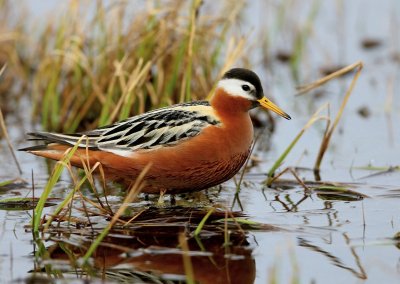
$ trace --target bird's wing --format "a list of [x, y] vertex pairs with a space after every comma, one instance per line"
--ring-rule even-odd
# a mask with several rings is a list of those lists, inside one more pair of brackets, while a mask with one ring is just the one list
[[114, 124], [89, 131], [75, 134], [37, 133], [30, 133], [31, 136], [36, 137], [32, 140], [41, 140], [47, 143], [57, 143], [73, 145], [77, 142], [82, 135], [86, 135], [88, 139], [84, 139], [79, 146], [82, 147], [88, 147], [94, 150], [100, 150], [112, 152], [122, 155], [140, 149], [151, 149], [175, 145], [192, 137], [196, 136], [205, 128], [212, 125], [217, 125], [221, 123], [208, 102], [192, 102], [159, 109], [142, 114]]

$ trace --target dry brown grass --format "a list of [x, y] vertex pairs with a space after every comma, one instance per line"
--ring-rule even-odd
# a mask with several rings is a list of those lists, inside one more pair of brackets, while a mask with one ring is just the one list
[[[24, 38], [16, 36], [22, 34], [12, 29], [10, 33], [0, 33], [0, 42], [11, 36], [14, 44], [19, 44], [21, 48], [0, 48], [6, 54], [5, 59], [12, 70], [20, 70], [15, 79], [22, 85], [27, 86], [32, 96], [34, 115], [40, 117], [44, 129], [68, 132], [104, 125], [152, 109], [180, 102], [206, 98], [219, 75], [241, 59], [245, 47], [243, 38], [234, 27], [240, 23], [239, 15], [243, 6], [243, 1], [226, 1], [210, 6], [199, 0], [189, 1], [170, 0], [162, 3], [156, 2], [147, 2], [141, 6], [129, 1], [112, 2], [109, 6], [105, 6], [102, 1], [75, 1], [60, 3], [52, 15], [43, 15], [40, 25], [30, 26], [34, 20], [28, 14], [24, 21], [18, 22], [18, 30], [26, 30]], [[9, 11], [14, 11], [19, 8], [14, 2], [4, 0], [2, 5], [7, 5]]]

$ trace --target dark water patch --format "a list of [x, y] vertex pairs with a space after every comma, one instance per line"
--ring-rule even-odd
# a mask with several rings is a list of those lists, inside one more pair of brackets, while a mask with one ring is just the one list
[[361, 44], [362, 48], [366, 49], [367, 50], [371, 49], [375, 49], [382, 46], [383, 44], [383, 40], [375, 38], [365, 38], [361, 40]]
[[[39, 198], [24, 198], [14, 197], [16, 198], [12, 198], [0, 199], [0, 210], [16, 210], [14, 211], [23, 210], [30, 210], [35, 208], [39, 200]], [[56, 205], [57, 204], [51, 201], [58, 201], [61, 199], [50, 199], [52, 198], [48, 199], [44, 206], [48, 207]]]
[[364, 198], [368, 197], [367, 195], [360, 193], [342, 186], [320, 186], [322, 187], [317, 187], [312, 190], [317, 194], [317, 196], [320, 198], [324, 200], [331, 200], [352, 201], [358, 201], [363, 199]]
[[367, 106], [362, 106], [358, 108], [357, 113], [363, 118], [369, 118], [372, 114], [370, 108]]
[[28, 184], [27, 182], [21, 179], [11, 179], [9, 180], [4, 180], [0, 182], [0, 192], [4, 192], [9, 190], [18, 189], [27, 188]]
[[275, 59], [279, 61], [279, 62], [286, 63], [290, 62], [290, 59], [291, 61], [293, 57], [293, 53], [288, 51], [283, 50], [279, 50], [275, 55]]

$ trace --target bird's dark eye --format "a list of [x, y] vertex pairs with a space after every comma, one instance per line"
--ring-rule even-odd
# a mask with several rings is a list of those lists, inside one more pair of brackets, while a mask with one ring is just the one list
[[250, 86], [248, 85], [242, 85], [242, 89], [245, 91], [250, 91]]

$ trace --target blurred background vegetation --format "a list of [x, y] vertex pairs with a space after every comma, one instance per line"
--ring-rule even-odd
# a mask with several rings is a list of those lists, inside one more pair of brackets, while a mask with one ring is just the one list
[[29, 94], [33, 109], [33, 117], [41, 122], [43, 129], [55, 131], [70, 132], [104, 125], [152, 109], [180, 102], [206, 98], [218, 77], [236, 62], [248, 66], [243, 55], [246, 39], [238, 30], [244, 1], [222, 1], [211, 6], [198, 0], [188, 1], [153, 1], [141, 2], [119, 1], [106, 4], [102, 1], [68, 1], [57, 6], [64, 9], [41, 15], [40, 23], [21, 4], [13, 1], [0, 0], [0, 66], [8, 65], [0, 82], [1, 107], [5, 113], [17, 102], [21, 94]]

